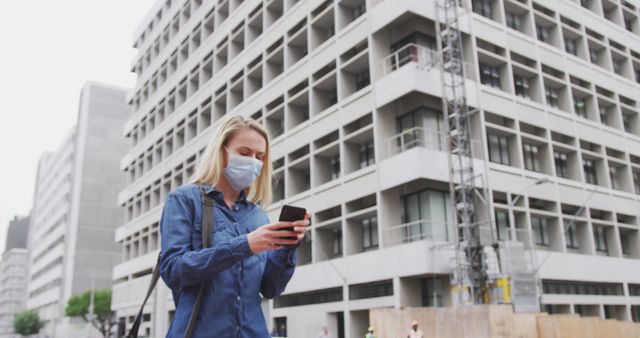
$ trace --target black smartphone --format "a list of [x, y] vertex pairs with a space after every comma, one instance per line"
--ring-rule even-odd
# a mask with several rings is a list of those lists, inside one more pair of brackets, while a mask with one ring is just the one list
[[[291, 222], [296, 221], [303, 220], [306, 214], [306, 208], [297, 207], [289, 205], [284, 205], [281, 210], [279, 217], [279, 221], [284, 222]], [[293, 227], [289, 227], [285, 228], [278, 229], [280, 230], [293, 231]], [[295, 240], [297, 238], [289, 236], [290, 237], [283, 237], [283, 238]]]

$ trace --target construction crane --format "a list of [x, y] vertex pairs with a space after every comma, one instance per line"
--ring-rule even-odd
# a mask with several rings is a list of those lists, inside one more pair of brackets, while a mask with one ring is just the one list
[[490, 216], [483, 216], [482, 210], [489, 210], [487, 199], [487, 179], [474, 168], [473, 143], [471, 133], [471, 116], [478, 111], [470, 109], [467, 102], [465, 64], [459, 18], [468, 12], [461, 0], [436, 0], [438, 19], [438, 30], [441, 40], [440, 69], [444, 120], [446, 124], [449, 165], [449, 181], [452, 204], [453, 221], [456, 226], [454, 243], [456, 247], [456, 254], [451, 276], [452, 291], [455, 305], [499, 303], [512, 303], [517, 311], [537, 311], [535, 275], [531, 266], [525, 259], [525, 248], [523, 243], [518, 241], [498, 241], [496, 229]]

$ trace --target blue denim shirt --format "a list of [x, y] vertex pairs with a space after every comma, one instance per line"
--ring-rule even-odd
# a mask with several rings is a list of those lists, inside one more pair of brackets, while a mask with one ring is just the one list
[[250, 250], [246, 234], [270, 221], [262, 209], [247, 200], [245, 194], [241, 193], [232, 210], [225, 204], [222, 193], [204, 184], [206, 195], [213, 197], [216, 203], [214, 213], [215, 220], [212, 247], [203, 249], [201, 236], [202, 224], [201, 220], [202, 208], [199, 186], [195, 184], [187, 184], [169, 193], [160, 221], [161, 243], [160, 274], [167, 286], [172, 290], [176, 311], [167, 334], [166, 338], [183, 338], [201, 283], [206, 285], [201, 306], [193, 332], [193, 338], [213, 338], [238, 337], [255, 338], [270, 337], [262, 310], [260, 293], [265, 298], [274, 298], [283, 292], [295, 269], [296, 250], [287, 248], [254, 254]]

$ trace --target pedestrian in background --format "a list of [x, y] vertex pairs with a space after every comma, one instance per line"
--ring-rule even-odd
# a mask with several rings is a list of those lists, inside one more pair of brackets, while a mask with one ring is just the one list
[[407, 336], [407, 338], [424, 338], [424, 335], [422, 331], [418, 329], [418, 323], [415, 319], [411, 324], [411, 328], [408, 333]]

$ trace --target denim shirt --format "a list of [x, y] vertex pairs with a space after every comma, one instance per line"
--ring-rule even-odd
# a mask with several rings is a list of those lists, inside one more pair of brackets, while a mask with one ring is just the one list
[[201, 226], [202, 205], [198, 184], [188, 184], [169, 192], [160, 220], [161, 242], [160, 274], [163, 280], [172, 291], [176, 310], [166, 338], [183, 338], [201, 284], [206, 284], [202, 303], [193, 332], [192, 338], [215, 338], [238, 337], [255, 338], [270, 337], [262, 310], [260, 293], [265, 298], [274, 298], [283, 292], [295, 269], [296, 255], [295, 249], [286, 248], [253, 254], [248, 246], [247, 233], [269, 222], [268, 216], [260, 207], [248, 201], [242, 191], [232, 210], [225, 204], [222, 192], [208, 185], [203, 185], [208, 196], [213, 197], [216, 203], [214, 212], [215, 222], [211, 248], [202, 249]]

